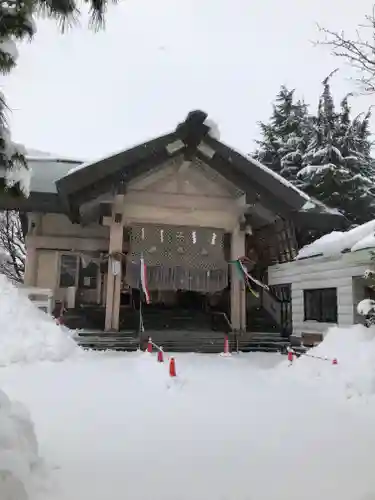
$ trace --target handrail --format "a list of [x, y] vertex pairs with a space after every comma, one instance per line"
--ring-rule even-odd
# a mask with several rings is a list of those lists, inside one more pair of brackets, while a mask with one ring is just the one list
[[269, 314], [273, 317], [277, 324], [281, 325], [282, 317], [282, 302], [271, 292], [262, 289], [261, 300], [261, 304]]
[[261, 294], [261, 303], [263, 308], [272, 316], [274, 320], [279, 326], [283, 328], [288, 327], [288, 323], [290, 322], [289, 315], [288, 311], [290, 307], [290, 301], [283, 300], [276, 296], [271, 290], [267, 291], [262, 289]]
[[213, 314], [222, 316], [225, 319], [227, 326], [231, 329], [229, 330], [233, 331], [233, 327], [227, 315], [224, 311], [214, 311]]

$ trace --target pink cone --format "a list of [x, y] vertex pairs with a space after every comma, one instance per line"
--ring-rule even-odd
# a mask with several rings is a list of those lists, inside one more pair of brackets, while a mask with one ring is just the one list
[[229, 340], [227, 335], [225, 335], [224, 342], [224, 354], [229, 354]]
[[147, 351], [148, 353], [152, 353], [152, 349], [153, 349], [151, 338], [149, 336], [147, 347]]

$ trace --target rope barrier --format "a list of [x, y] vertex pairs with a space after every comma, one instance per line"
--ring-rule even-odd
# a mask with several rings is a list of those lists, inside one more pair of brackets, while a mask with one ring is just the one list
[[157, 350], [162, 351], [163, 351], [163, 350], [162, 346], [159, 346], [152, 341], [150, 337], [148, 341], [149, 342], [150, 342], [152, 346], [156, 348]]
[[293, 349], [288, 347], [287, 351], [288, 359], [291, 363], [293, 360], [293, 356], [304, 356], [325, 361], [328, 361], [335, 365], [339, 363], [338, 362], [337, 358], [331, 358], [320, 356], [314, 355], [307, 353], [301, 353], [303, 352], [298, 353]]

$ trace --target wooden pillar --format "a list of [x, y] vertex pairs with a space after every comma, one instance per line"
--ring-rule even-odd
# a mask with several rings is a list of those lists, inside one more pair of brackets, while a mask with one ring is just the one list
[[33, 238], [32, 236], [26, 236], [26, 256], [24, 278], [24, 283], [26, 286], [33, 287], [37, 285], [37, 253], [36, 249], [34, 245]]
[[[231, 274], [231, 289], [230, 293], [231, 315], [231, 323], [234, 330], [241, 331], [246, 331], [246, 294], [245, 285], [240, 278], [236, 269], [232, 265]], [[231, 259], [235, 260], [245, 255], [245, 233], [237, 227], [232, 231], [231, 244]]]
[[28, 232], [25, 239], [26, 253], [25, 269], [24, 278], [24, 284], [31, 287], [33, 286], [37, 286], [38, 263], [37, 254], [37, 250], [35, 246], [34, 240], [34, 236], [38, 236], [41, 232], [42, 220], [42, 214], [38, 213], [34, 213], [28, 215]]
[[106, 293], [106, 306], [105, 327], [105, 331], [119, 331], [119, 326], [120, 302], [121, 280], [122, 269], [121, 262], [117, 264], [115, 259], [110, 255], [115, 252], [122, 253], [123, 241], [123, 195], [117, 195], [113, 204], [112, 211], [112, 215], [109, 226], [110, 228], [109, 254]]

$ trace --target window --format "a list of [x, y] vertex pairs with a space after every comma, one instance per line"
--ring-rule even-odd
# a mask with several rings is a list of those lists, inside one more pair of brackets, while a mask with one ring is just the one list
[[90, 262], [86, 267], [81, 264], [80, 266], [79, 281], [79, 289], [97, 289], [98, 273], [98, 264], [95, 262]]
[[78, 256], [73, 254], [64, 254], [60, 256], [60, 276], [59, 285], [61, 288], [65, 288], [76, 285], [76, 280], [78, 264]]
[[337, 288], [327, 288], [325, 289], [318, 289], [304, 290], [304, 321], [312, 320], [320, 322], [333, 323], [337, 323]]

